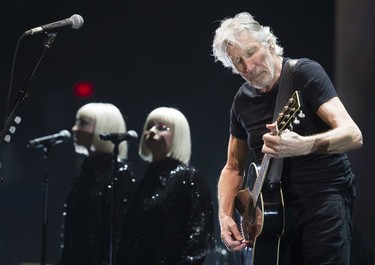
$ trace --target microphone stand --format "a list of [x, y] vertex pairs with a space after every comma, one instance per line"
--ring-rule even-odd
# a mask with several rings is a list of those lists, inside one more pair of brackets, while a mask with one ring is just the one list
[[[2, 127], [0, 141], [0, 143], [4, 140], [6, 132], [9, 130], [10, 125], [13, 120], [15, 116], [15, 111], [20, 102], [25, 99], [28, 95], [27, 91], [28, 87], [28, 86], [38, 67], [48, 48], [49, 49], [50, 48], [56, 37], [57, 33], [47, 33], [47, 39], [44, 44], [44, 49], [41, 54], [34, 68], [22, 90], [20, 90], [17, 98], [10, 112], [6, 118], [4, 119], [5, 121]], [[8, 111], [6, 108], [6, 112]], [[4, 114], [7, 115], [7, 113]]]
[[[47, 38], [44, 44], [44, 48], [34, 68], [22, 90], [19, 91], [18, 96], [11, 110], [8, 115], [8, 101], [6, 104], [5, 114], [4, 119], [4, 123], [1, 128], [0, 135], [0, 145], [6, 136], [7, 131], [8, 132], [12, 122], [16, 120], [18, 118], [16, 117], [15, 116], [15, 112], [20, 102], [25, 99], [28, 95], [27, 91], [28, 87], [29, 84], [45, 54], [47, 50], [47, 49], [51, 48], [51, 46], [53, 43], [56, 37], [57, 33], [47, 33]], [[4, 179], [1, 175], [0, 178], [0, 182], [4, 180]], [[21, 37], [22, 40], [22, 38], [25, 34], [24, 33]], [[11, 91], [11, 87], [10, 85], [10, 89]], [[10, 137], [9, 140], [10, 142]], [[43, 265], [45, 264], [40, 264]]]
[[113, 265], [113, 259], [114, 249], [113, 251], [114, 243], [115, 228], [114, 221], [115, 211], [114, 207], [115, 201], [115, 181], [118, 177], [118, 163], [119, 145], [122, 141], [123, 140], [119, 140], [115, 139], [117, 140], [112, 140], [110, 141], [114, 144], [113, 155], [113, 172], [112, 176], [110, 180], [110, 188], [111, 186], [110, 195], [110, 227], [109, 258], [109, 265]]
[[50, 151], [52, 144], [51, 145], [50, 143], [43, 146], [44, 155], [43, 156], [44, 161], [43, 178], [43, 183], [42, 188], [43, 194], [43, 198], [42, 203], [43, 201], [42, 223], [42, 233], [41, 252], [41, 265], [45, 265], [46, 263], [46, 249], [47, 235], [48, 213], [48, 191], [49, 186], [48, 169], [49, 169], [48, 162]]
[[51, 149], [53, 146], [59, 143], [63, 143], [56, 140], [54, 141], [43, 142], [36, 146], [27, 146], [29, 147], [38, 148], [42, 147], [44, 152], [43, 157], [44, 162], [43, 173], [43, 177], [42, 190], [43, 196], [42, 201], [43, 205], [42, 210], [42, 222], [41, 237], [42, 235], [41, 242], [41, 261], [40, 265], [45, 265], [46, 263], [47, 236], [48, 216], [48, 212], [49, 190], [49, 180], [48, 176], [49, 166], [48, 161], [49, 163], [49, 157]]
[[[113, 155], [113, 173], [110, 180], [110, 185], [111, 189], [110, 194], [110, 231], [109, 254], [109, 265], [113, 265], [113, 255], [114, 249], [113, 251], [114, 243], [114, 236], [116, 231], [115, 230], [116, 227], [114, 223], [115, 211], [114, 207], [115, 203], [115, 195], [116, 189], [115, 184], [115, 180], [119, 178], [118, 171], [118, 164], [119, 146], [120, 142], [128, 140], [124, 137], [106, 137], [109, 135], [106, 133], [99, 135], [100, 140], [110, 141], [114, 144]], [[130, 140], [132, 139], [127, 139]]]

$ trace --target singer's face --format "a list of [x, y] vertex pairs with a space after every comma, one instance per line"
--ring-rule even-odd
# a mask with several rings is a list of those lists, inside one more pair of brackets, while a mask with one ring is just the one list
[[144, 137], [145, 143], [147, 147], [151, 152], [153, 156], [153, 161], [161, 160], [165, 158], [169, 152], [172, 143], [173, 137], [172, 130], [172, 126], [160, 120], [150, 121], [146, 127], [144, 133]]
[[73, 139], [75, 144], [78, 145], [86, 147], [89, 150], [93, 140], [95, 129], [95, 121], [91, 118], [84, 115], [80, 115], [82, 116], [78, 116], [74, 125], [72, 128]]

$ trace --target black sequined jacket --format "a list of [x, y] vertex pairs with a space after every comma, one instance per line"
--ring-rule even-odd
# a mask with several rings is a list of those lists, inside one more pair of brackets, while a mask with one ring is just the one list
[[[125, 211], [128, 198], [131, 194], [133, 182], [133, 175], [128, 165], [122, 162], [118, 162], [118, 174], [114, 175], [112, 154], [102, 154], [92, 157], [88, 157], [82, 162], [80, 175], [75, 179], [72, 187], [66, 199], [63, 216], [64, 220], [63, 225], [62, 236], [60, 265], [104, 265], [109, 263], [110, 254], [110, 238], [113, 237], [112, 249], [114, 258], [117, 254], [119, 236], [121, 232], [122, 218]], [[111, 186], [113, 180], [115, 191], [113, 194], [113, 236], [111, 232], [111, 214], [112, 190]], [[116, 179], [112, 177], [116, 175]]]
[[169, 158], [163, 161], [150, 164], [136, 189], [133, 199], [129, 204], [128, 211], [125, 217], [119, 252], [119, 260], [118, 265], [144, 265], [148, 264], [161, 265], [203, 264], [206, 256], [213, 243], [213, 209], [211, 193], [207, 185], [196, 169]]

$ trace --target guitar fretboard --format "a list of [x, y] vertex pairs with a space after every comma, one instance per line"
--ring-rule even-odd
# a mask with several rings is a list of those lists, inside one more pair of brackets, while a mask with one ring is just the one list
[[255, 208], [257, 205], [260, 193], [263, 186], [264, 181], [267, 174], [270, 163], [271, 157], [270, 158], [267, 154], [263, 156], [263, 157], [261, 165], [259, 168], [259, 173], [255, 182], [254, 185], [252, 192], [253, 196], [253, 207]]

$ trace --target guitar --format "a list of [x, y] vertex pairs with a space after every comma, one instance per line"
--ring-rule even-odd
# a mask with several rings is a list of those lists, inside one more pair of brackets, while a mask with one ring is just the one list
[[[284, 229], [284, 207], [282, 191], [280, 183], [274, 186], [263, 187], [270, 166], [272, 162], [271, 157], [266, 154], [263, 158], [259, 168], [254, 162], [250, 164], [249, 171], [244, 177], [243, 188], [237, 194], [235, 201], [235, 207], [239, 215], [239, 225], [242, 236], [250, 242], [247, 247], [242, 251], [240, 263], [246, 265], [279, 264], [279, 245]], [[280, 135], [284, 130], [288, 129], [292, 130], [292, 121], [298, 125], [299, 121], [295, 116], [300, 111], [299, 117], [303, 119], [304, 115], [300, 110], [301, 106], [300, 92], [296, 90], [276, 119], [277, 129], [271, 133], [275, 135]], [[252, 190], [250, 192], [250, 180], [255, 179]]]

